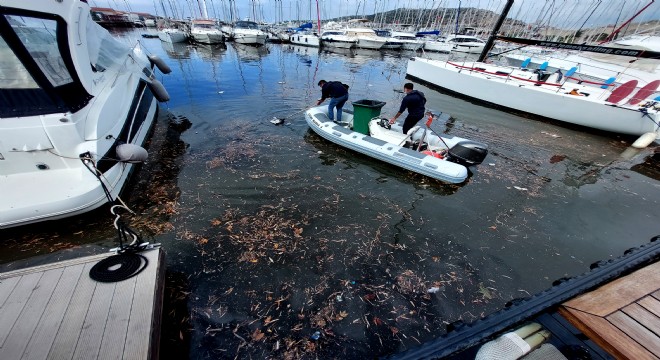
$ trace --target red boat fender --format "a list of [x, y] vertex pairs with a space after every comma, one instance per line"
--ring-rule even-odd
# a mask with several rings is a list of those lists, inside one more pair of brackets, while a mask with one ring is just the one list
[[434, 151], [426, 150], [427, 151], [422, 151], [422, 153], [427, 155], [435, 157], [441, 159], [443, 159], [443, 155], [439, 153]]

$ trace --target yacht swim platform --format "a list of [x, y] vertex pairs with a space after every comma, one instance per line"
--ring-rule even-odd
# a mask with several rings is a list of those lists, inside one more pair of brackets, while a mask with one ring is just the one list
[[127, 359], [158, 359], [160, 331], [165, 273], [164, 251], [159, 249], [139, 253], [148, 260], [145, 268], [137, 275], [120, 282], [98, 282], [90, 278], [90, 269], [100, 261], [109, 257], [111, 253], [90, 256], [8, 272], [0, 273], [0, 359], [97, 359], [104, 358]]

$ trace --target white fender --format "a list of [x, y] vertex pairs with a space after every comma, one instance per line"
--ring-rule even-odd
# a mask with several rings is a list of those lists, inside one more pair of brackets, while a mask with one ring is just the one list
[[156, 55], [149, 55], [148, 58], [152, 65], [154, 65], [164, 74], [168, 74], [171, 72], [171, 68], [159, 57]]
[[147, 150], [138, 145], [132, 144], [121, 144], [116, 147], [115, 152], [117, 156], [119, 161], [123, 162], [134, 163], [140, 163], [146, 161], [148, 154]]
[[656, 132], [647, 132], [639, 137], [632, 145], [632, 147], [640, 149], [645, 148], [653, 142], [655, 141], [658, 135]]
[[156, 98], [159, 102], [166, 102], [170, 100], [170, 97], [167, 91], [160, 81], [156, 79], [151, 79], [149, 86], [152, 92]]

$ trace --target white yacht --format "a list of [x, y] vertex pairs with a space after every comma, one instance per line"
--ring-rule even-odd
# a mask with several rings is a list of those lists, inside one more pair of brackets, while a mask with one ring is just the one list
[[4, 0], [0, 10], [3, 27], [0, 38], [0, 175], [0, 229], [72, 216], [92, 210], [116, 199], [124, 186], [135, 161], [145, 160], [147, 153], [141, 146], [149, 133], [157, 112], [157, 98], [165, 101], [169, 98], [164, 88], [154, 77], [152, 62], [166, 72], [170, 69], [160, 58], [145, 56], [140, 46], [130, 47], [115, 38], [92, 20], [88, 3], [77, 0], [61, 0], [44, 3], [20, 0]]
[[321, 40], [319, 36], [315, 33], [307, 31], [302, 32], [295, 32], [289, 35], [289, 41], [293, 44], [307, 46], [316, 47], [320, 47]]
[[206, 19], [193, 19], [191, 22], [190, 34], [193, 41], [204, 44], [218, 44], [224, 42], [224, 36], [221, 30], [216, 27], [215, 21]]
[[179, 22], [171, 22], [169, 21], [162, 25], [164, 26], [158, 28], [158, 36], [160, 40], [169, 43], [176, 43], [187, 42], [189, 35], [189, 33], [185, 25], [184, 25]]
[[260, 46], [265, 44], [267, 38], [266, 33], [260, 30], [259, 26], [256, 22], [245, 20], [235, 22], [233, 29], [233, 38], [236, 43]]
[[403, 42], [399, 39], [393, 37], [392, 32], [389, 30], [375, 30], [376, 34], [380, 37], [386, 40], [385, 44], [382, 47], [382, 49], [389, 50], [401, 50], [403, 45]]
[[454, 45], [445, 41], [443, 38], [429, 38], [425, 39], [423, 47], [424, 51], [428, 51], [444, 53], [450, 53], [454, 47]]
[[482, 52], [484, 48], [486, 43], [482, 40], [474, 36], [468, 35], [449, 35], [445, 40], [445, 42], [452, 45], [452, 52], [473, 53], [477, 54]]
[[405, 32], [397, 31], [392, 31], [391, 36], [397, 40], [402, 43], [402, 49], [405, 50], [415, 51], [419, 50], [423, 48], [425, 43], [422, 39], [415, 36], [415, 34]]
[[373, 29], [363, 28], [349, 28], [345, 30], [346, 36], [352, 37], [356, 39], [356, 47], [360, 48], [369, 49], [380, 50], [387, 41], [385, 38], [379, 37]]
[[356, 43], [356, 37], [348, 36], [344, 30], [327, 30], [322, 33], [320, 38], [323, 46], [326, 47], [342, 48], [346, 49], [354, 47]]

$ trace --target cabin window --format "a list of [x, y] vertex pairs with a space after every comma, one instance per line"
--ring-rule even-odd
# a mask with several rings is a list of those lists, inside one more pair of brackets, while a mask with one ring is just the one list
[[39, 87], [31, 75], [9, 47], [3, 38], [0, 37], [0, 89], [35, 89]]
[[57, 38], [57, 24], [56, 20], [41, 19], [23, 16], [5, 15], [7, 20], [18, 37], [49, 81], [55, 87], [71, 83], [73, 80], [66, 66], [59, 50]]

